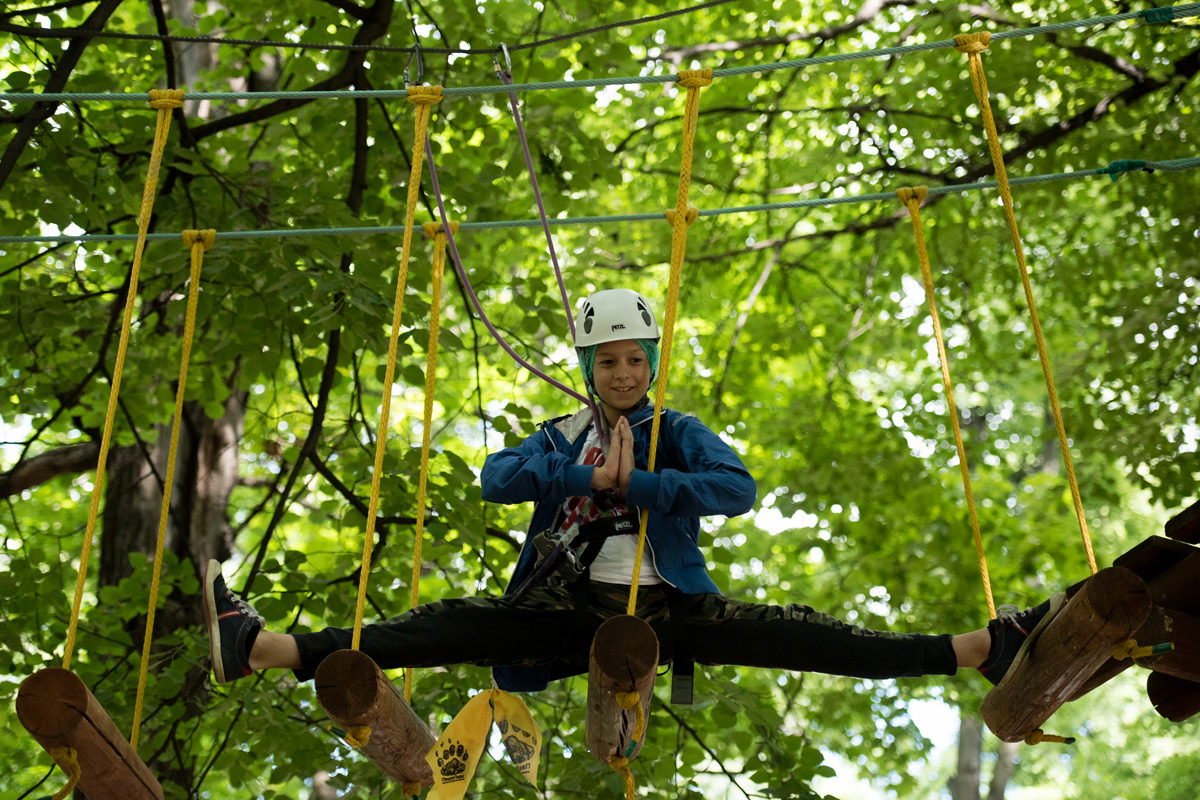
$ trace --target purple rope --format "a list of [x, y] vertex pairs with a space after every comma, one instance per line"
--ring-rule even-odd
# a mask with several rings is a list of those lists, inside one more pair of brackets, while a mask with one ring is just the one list
[[[517, 129], [539, 214], [545, 234], [549, 252], [560, 291], [560, 295], [566, 312], [572, 340], [575, 336], [575, 325], [569, 300], [553, 240], [537, 177], [533, 165], [529, 145], [518, 107], [518, 99], [515, 92], [507, 92], [512, 113]], [[505, 85], [513, 85], [511, 72], [500, 69], [498, 62], [496, 68], [497, 75]]]
[[[516, 92], [507, 92], [511, 110], [519, 136], [527, 169], [546, 239], [549, 253], [557, 281], [572, 340], [574, 340], [576, 333], [574, 317], [553, 240], [544, 203], [519, 109]], [[592, 413], [596, 430], [601, 439], [605, 438], [597, 403], [590, 386], [585, 383], [587, 394], [587, 404]], [[501, 69], [499, 62], [494, 60], [497, 75], [505, 85], [512, 85], [511, 64], [508, 69]], [[506, 62], [508, 57], [507, 48], [503, 46]]]
[[586, 404], [592, 409], [594, 417], [598, 417], [598, 413], [590, 399], [545, 374], [524, 359], [507, 343], [487, 317], [469, 279], [466, 274], [447, 215], [437, 176], [430, 135], [426, 131], [425, 146], [432, 188], [434, 192], [441, 221], [452, 255], [456, 272], [465, 289], [474, 309], [496, 341], [518, 364], [538, 377], [572, 397]]

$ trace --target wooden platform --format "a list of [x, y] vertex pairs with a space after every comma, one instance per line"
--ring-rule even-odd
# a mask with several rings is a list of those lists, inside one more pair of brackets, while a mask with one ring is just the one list
[[[1045, 624], [1026, 652], [984, 700], [983, 716], [992, 732], [1005, 741], [1022, 741], [1035, 732], [1065, 701], [1076, 700], [1136, 663], [1151, 671], [1147, 691], [1154, 708], [1163, 716], [1179, 723], [1200, 712], [1200, 546], [1200, 501], [1169, 520], [1165, 529], [1167, 537], [1151, 537], [1115, 560], [1113, 566], [1067, 589], [1065, 605]], [[1175, 648], [1171, 652], [1120, 659], [1113, 656], [1113, 648], [1133, 638], [1142, 647], [1170, 642]]]

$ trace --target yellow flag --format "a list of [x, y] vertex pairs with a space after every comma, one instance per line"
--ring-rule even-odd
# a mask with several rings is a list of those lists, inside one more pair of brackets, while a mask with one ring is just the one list
[[464, 796], [485, 747], [492, 720], [492, 715], [488, 693], [484, 692], [472, 697], [445, 729], [426, 759], [433, 771], [434, 784], [428, 795], [428, 800], [459, 800]]
[[541, 745], [541, 734], [526, 705], [520, 698], [498, 689], [492, 689], [492, 698], [495, 720], [501, 734], [503, 744], [510, 760], [526, 779], [536, 788]]
[[536, 787], [536, 776], [540, 757], [541, 735], [526, 705], [517, 697], [498, 689], [478, 693], [469, 701], [445, 729], [426, 759], [433, 771], [434, 784], [426, 800], [461, 800], [464, 796], [486, 746], [493, 717], [500, 728], [503, 743], [510, 758], [525, 777]]

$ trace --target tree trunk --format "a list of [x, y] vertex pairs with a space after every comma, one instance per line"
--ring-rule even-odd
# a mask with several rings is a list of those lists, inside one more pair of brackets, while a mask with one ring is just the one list
[[983, 733], [983, 720], [975, 714], [963, 708], [960, 718], [960, 733], [959, 737], [957, 771], [949, 786], [952, 800], [980, 800], [981, 764]]
[[[179, 437], [176, 470], [164, 549], [183, 562], [191, 560], [193, 571], [208, 558], [228, 558], [233, 534], [225, 512], [238, 475], [237, 449], [243, 427], [246, 395], [234, 391], [227, 400], [222, 418], [208, 419], [199, 404], [186, 403]], [[128, 554], [138, 552], [153, 560], [157, 542], [170, 433], [169, 426], [159, 426], [157, 439], [147, 444], [145, 451], [135, 446], [116, 449], [110, 458], [99, 557], [99, 585], [115, 585], [132, 573]], [[146, 764], [162, 783], [175, 783], [189, 793], [196, 779], [195, 764], [203, 762], [186, 736], [174, 729], [182, 720], [201, 712], [208, 702], [207, 665], [189, 669], [177, 694], [164, 702], [171, 708], [180, 709], [181, 717], [151, 718], [149, 704], [144, 712], [143, 753], [156, 753]], [[154, 637], [185, 628], [199, 629], [203, 620], [202, 608], [194, 595], [183, 596], [164, 580], [165, 604], [156, 612]], [[140, 654], [146, 618], [142, 614], [130, 624], [130, 634]], [[153, 746], [165, 727], [176, 743], [166, 747]], [[135, 685], [122, 683], [119, 689], [132, 692]], [[152, 672], [160, 671], [166, 665], [155, 663]], [[135, 655], [129, 663], [137, 665], [141, 655]]]
[[1021, 744], [1001, 741], [997, 750], [997, 760], [989, 786], [987, 800], [1004, 800], [1007, 786], [1015, 772], [1017, 755]]

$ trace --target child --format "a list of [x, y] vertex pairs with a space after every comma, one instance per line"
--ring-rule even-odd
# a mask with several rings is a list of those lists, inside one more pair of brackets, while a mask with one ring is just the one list
[[[744, 514], [756, 500], [755, 483], [734, 451], [696, 418], [663, 408], [655, 470], [646, 471], [653, 412], [647, 393], [657, 374], [659, 327], [646, 299], [632, 290], [600, 291], [585, 300], [578, 315], [575, 343], [584, 379], [599, 403], [607, 444], [595, 428], [589, 409], [547, 422], [519, 445], [488, 455], [480, 477], [486, 501], [535, 504], [531, 525], [505, 596], [440, 600], [362, 629], [360, 649], [384, 669], [466, 663], [493, 667], [499, 688], [515, 691], [539, 691], [550, 681], [587, 671], [590, 642], [601, 621], [624, 613], [636, 555], [639, 512], [649, 515], [636, 612], [658, 634], [661, 660], [812, 671], [866, 678], [889, 678], [954, 673], [958, 667], [975, 667], [997, 684], [1039, 624], [1050, 616], [1051, 602], [991, 621], [986, 628], [955, 636], [887, 633], [852, 626], [805, 606], [748, 603], [724, 597], [708, 575], [699, 542], [699, 516]], [[302, 680], [311, 679], [324, 656], [351, 646], [350, 628], [287, 635], [266, 630], [254, 610], [226, 587], [216, 560], [204, 571], [203, 592], [216, 681], [227, 682], [267, 668], [289, 668]]]

